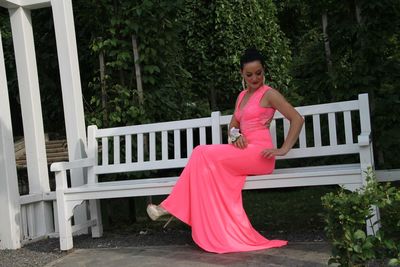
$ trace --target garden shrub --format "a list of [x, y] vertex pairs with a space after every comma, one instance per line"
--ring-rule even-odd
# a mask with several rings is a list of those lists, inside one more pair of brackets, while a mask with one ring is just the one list
[[[378, 183], [373, 171], [370, 168], [367, 172], [366, 185], [359, 189], [353, 192], [347, 190], [342, 187], [339, 191], [329, 193], [321, 198], [324, 209], [325, 232], [332, 245], [332, 255], [328, 263], [339, 263], [339, 266], [367, 266], [371, 264], [386, 266], [400, 266], [400, 191], [389, 183]], [[373, 235], [366, 235], [366, 221], [370, 221], [373, 216], [372, 212], [374, 205], [380, 209], [381, 219], [376, 222], [382, 225]]]

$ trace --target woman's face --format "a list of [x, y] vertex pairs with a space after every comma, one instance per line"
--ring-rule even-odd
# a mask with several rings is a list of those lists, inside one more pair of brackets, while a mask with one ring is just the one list
[[262, 65], [260, 61], [256, 60], [258, 61], [247, 62], [249, 63], [244, 64], [243, 68], [241, 71], [241, 73], [246, 83], [248, 88], [252, 90], [257, 89], [263, 85], [264, 81], [264, 70]]

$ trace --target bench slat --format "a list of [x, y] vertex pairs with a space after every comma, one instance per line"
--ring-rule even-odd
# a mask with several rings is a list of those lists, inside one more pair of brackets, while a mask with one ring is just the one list
[[314, 146], [316, 147], [320, 147], [322, 146], [321, 137], [321, 129], [320, 120], [320, 116], [319, 114], [315, 114], [311, 117], [313, 117], [313, 124], [314, 142]]
[[168, 132], [166, 131], [162, 131], [161, 134], [162, 150], [162, 160], [168, 160]]
[[120, 137], [118, 136], [114, 136], [113, 140], [114, 152], [114, 164], [119, 164], [120, 162]]
[[275, 147], [277, 147], [277, 143], [276, 130], [276, 120], [272, 120], [270, 124], [270, 132], [272, 140], [272, 141]]
[[192, 153], [193, 149], [193, 130], [192, 128], [188, 128], [186, 131], [187, 143], [187, 156], [188, 158], [191, 153]]
[[333, 146], [337, 145], [337, 139], [336, 124], [336, 120], [335, 113], [331, 112], [332, 113], [328, 113], [328, 117], [329, 133], [329, 137], [330, 145]]
[[143, 135], [144, 134], [140, 133], [138, 134], [137, 135], [137, 161], [139, 162], [143, 162], [144, 160], [143, 143], [144, 145], [143, 139]]
[[206, 144], [206, 131], [205, 127], [201, 127], [199, 128], [200, 134], [200, 144], [202, 145]]
[[132, 161], [132, 148], [131, 135], [127, 134], [129, 135], [125, 135], [125, 162], [127, 163], [131, 163]]
[[[299, 147], [302, 148], [306, 148], [307, 146], [306, 139], [305, 120], [304, 120], [304, 124], [302, 126], [299, 136]], [[302, 118], [304, 119], [304, 117]]]
[[287, 137], [290, 125], [289, 121], [287, 119], [283, 119], [283, 123], [284, 135], [284, 139], [286, 139], [286, 137]]
[[344, 112], [344, 116], [345, 134], [346, 144], [352, 144], [353, 142], [352, 126], [351, 117], [351, 113], [350, 111], [346, 111]]
[[104, 129], [98, 129], [96, 132], [96, 138], [100, 138], [102, 137], [119, 135], [134, 134], [140, 134], [152, 132], [162, 131], [166, 131], [178, 129], [185, 129], [189, 127], [194, 128], [202, 127], [211, 126], [211, 120], [210, 116], [205, 118], [202, 118], [185, 120], [165, 122], [145, 124], [139, 125], [128, 126], [108, 128]]
[[[300, 114], [304, 116], [318, 114], [324, 114], [332, 112], [339, 112], [357, 110], [359, 109], [359, 104], [358, 100], [354, 100], [350, 101], [347, 101], [331, 103], [322, 104], [305, 106], [299, 107], [295, 107], [295, 108]], [[284, 117], [278, 110], [277, 112], [276, 110], [274, 118], [279, 119]]]
[[160, 160], [152, 161], [147, 161], [128, 163], [130, 164], [123, 163], [116, 165], [99, 166], [95, 166], [94, 169], [95, 174], [103, 174], [114, 173], [129, 172], [142, 171], [158, 169], [182, 168], [186, 165], [188, 159], [171, 159], [164, 161]]
[[[286, 186], [293, 186], [293, 182], [297, 185], [296, 179], [300, 185], [305, 183], [303, 182], [307, 180], [309, 181], [307, 185], [352, 183], [359, 182], [359, 178], [361, 170], [360, 164], [345, 164], [341, 165], [331, 165], [295, 168], [287, 168], [275, 170], [273, 174], [251, 176], [247, 176], [245, 185], [243, 189], [254, 189], [258, 182], [268, 182], [279, 183]], [[84, 185], [77, 187], [70, 188], [65, 192], [67, 198], [71, 199], [67, 194], [97, 192], [97, 198], [111, 198], [114, 191], [117, 196], [124, 192], [134, 189], [140, 189], [153, 188], [161, 194], [165, 192], [161, 189], [164, 187], [172, 187], [178, 179], [178, 177], [160, 177], [158, 178], [152, 178], [129, 180], [106, 182], [98, 183], [90, 185]], [[136, 196], [138, 191], [131, 191], [132, 196]], [[110, 195], [103, 194], [108, 191]], [[269, 188], [264, 186], [258, 188]], [[353, 175], [353, 178], [348, 178]]]
[[102, 165], [107, 165], [109, 164], [108, 155], [108, 139], [107, 137], [103, 137], [102, 140]]
[[150, 161], [155, 161], [156, 159], [156, 151], [155, 136], [155, 132], [150, 132], [149, 135], [149, 152], [150, 156], [149, 157]]
[[181, 157], [181, 149], [180, 134], [180, 130], [174, 130], [174, 158], [176, 159], [180, 159]]

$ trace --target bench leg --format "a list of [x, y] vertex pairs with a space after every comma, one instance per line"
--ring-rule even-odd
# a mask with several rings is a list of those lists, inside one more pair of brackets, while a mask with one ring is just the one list
[[91, 220], [96, 220], [96, 225], [91, 227], [92, 238], [93, 237], [101, 237], [103, 234], [103, 229], [101, 215], [100, 204], [100, 200], [89, 200], [90, 210], [90, 216]]
[[379, 208], [376, 206], [374, 205], [371, 207], [373, 216], [370, 220], [367, 221], [367, 234], [369, 235], [373, 235], [379, 230], [381, 226], [380, 221], [380, 217]]
[[64, 251], [65, 250], [69, 250], [73, 248], [72, 229], [71, 223], [71, 219], [68, 215], [67, 209], [68, 205], [63, 200], [63, 194], [61, 197], [57, 197], [58, 219], [59, 227], [60, 249]]

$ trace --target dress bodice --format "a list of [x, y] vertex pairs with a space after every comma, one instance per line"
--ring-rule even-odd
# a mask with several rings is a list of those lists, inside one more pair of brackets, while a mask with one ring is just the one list
[[239, 95], [238, 100], [236, 106], [234, 115], [236, 119], [240, 124], [240, 128], [241, 132], [245, 135], [252, 132], [261, 130], [268, 131], [268, 129], [265, 124], [270, 119], [274, 116], [275, 109], [271, 107], [264, 107], [260, 106], [260, 102], [263, 96], [271, 87], [263, 85], [254, 92], [250, 97], [245, 105], [241, 107], [242, 101], [245, 95], [248, 91], [248, 89], [242, 91]]

